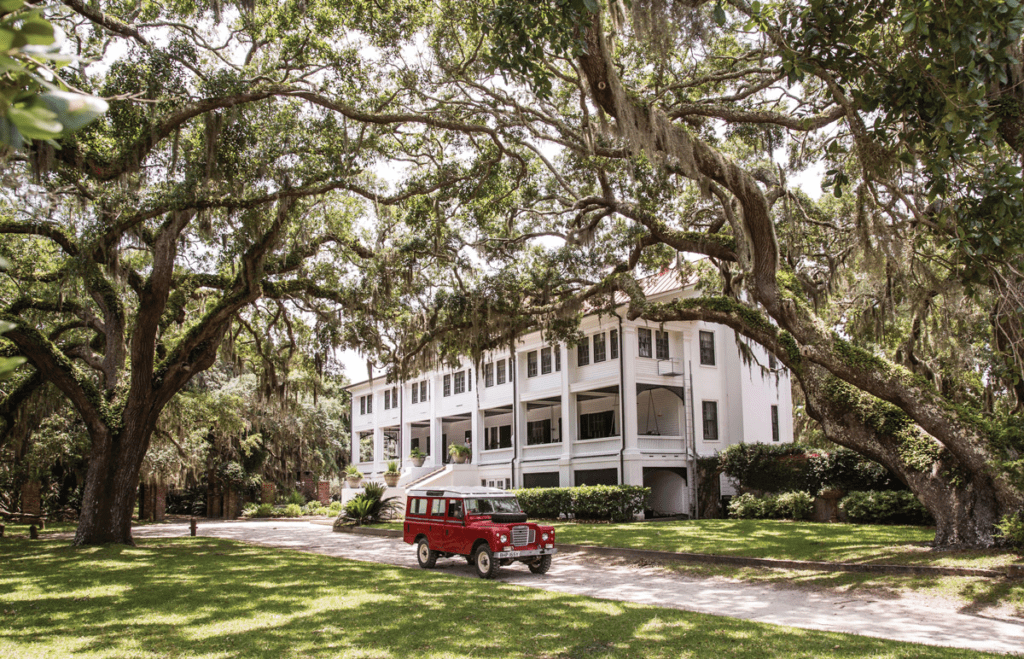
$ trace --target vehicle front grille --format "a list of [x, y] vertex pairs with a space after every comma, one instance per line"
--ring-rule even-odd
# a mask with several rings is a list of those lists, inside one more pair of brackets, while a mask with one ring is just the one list
[[512, 544], [515, 546], [523, 546], [529, 544], [530, 540], [530, 529], [526, 526], [516, 526], [511, 529]]

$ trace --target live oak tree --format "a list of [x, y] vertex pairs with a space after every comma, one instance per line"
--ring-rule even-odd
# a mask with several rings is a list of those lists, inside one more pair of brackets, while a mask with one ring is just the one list
[[[504, 143], [501, 123], [488, 113], [461, 112], [458, 91], [442, 90], [443, 77], [405, 61], [403, 50], [426, 18], [414, 3], [183, 3], [85, 3], [69, 0], [49, 19], [61, 26], [80, 55], [105, 61], [103, 67], [76, 66], [73, 84], [110, 100], [110, 110], [102, 121], [59, 142], [59, 150], [35, 141], [27, 158], [8, 159], [0, 248], [13, 264], [3, 280], [3, 318], [16, 326], [5, 335], [8, 353], [24, 355], [30, 363], [8, 391], [12, 405], [45, 380], [70, 400], [92, 440], [76, 544], [131, 543], [131, 514], [141, 468], [164, 408], [194, 377], [214, 364], [225, 337], [233, 336], [255, 302], [267, 299], [324, 326], [329, 347], [374, 342], [361, 319], [406, 313], [403, 295], [424, 295], [420, 275], [443, 285], [442, 266], [458, 255], [445, 234], [446, 206], [488, 196], [477, 189], [510, 184], [525, 168], [525, 159]], [[463, 145], [466, 153], [452, 154], [452, 145]]]
[[[496, 3], [478, 10], [493, 42], [483, 57], [536, 92], [534, 100], [502, 99], [508, 112], [530, 113], [532, 134], [564, 149], [558, 163], [546, 162], [550, 177], [549, 218], [559, 218], [566, 242], [593, 260], [548, 260], [520, 308], [489, 302], [494, 276], [466, 306], [507, 328], [511, 318], [549, 328], [579, 312], [581, 302], [610, 305], [613, 292], [628, 293], [632, 318], [718, 321], [773, 351], [803, 386], [809, 411], [832, 440], [881, 462], [906, 482], [938, 520], [936, 546], [991, 546], [996, 522], [1021, 510], [1023, 483], [1019, 410], [1019, 247], [1014, 220], [1020, 186], [1012, 112], [988, 113], [987, 103], [1016, 104], [1020, 31], [1020, 8], [1002, 3], [964, 6], [933, 19], [922, 3], [884, 4], [699, 2], [580, 0], [556, 3]], [[636, 267], [649, 252], [663, 247], [707, 257], [720, 275], [717, 294], [661, 305], [648, 303], [636, 283]], [[826, 183], [837, 199], [815, 202], [787, 183], [794, 174], [816, 160], [830, 163]], [[970, 21], [972, 38], [955, 28], [959, 19]]]

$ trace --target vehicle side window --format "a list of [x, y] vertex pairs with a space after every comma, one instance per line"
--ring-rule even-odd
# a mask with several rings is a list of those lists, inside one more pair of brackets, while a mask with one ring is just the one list
[[432, 502], [432, 507], [431, 516], [444, 517], [445, 513], [445, 499], [434, 499]]
[[427, 500], [423, 498], [413, 498], [412, 503], [411, 509], [410, 511], [412, 514], [423, 515], [427, 514]]
[[450, 499], [448, 502], [448, 518], [463, 518], [463, 508], [461, 500]]

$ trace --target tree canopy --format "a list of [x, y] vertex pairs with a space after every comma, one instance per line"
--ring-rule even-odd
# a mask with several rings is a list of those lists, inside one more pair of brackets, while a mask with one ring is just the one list
[[[108, 99], [110, 110], [100, 121], [51, 145], [41, 140], [7, 161], [0, 252], [12, 262], [0, 293], [11, 330], [7, 350], [30, 360], [6, 391], [9, 409], [47, 381], [72, 403], [91, 439], [88, 482], [77, 542], [131, 541], [125, 509], [162, 413], [198, 374], [231, 355], [240, 335], [258, 343], [268, 322], [290, 339], [273, 347], [306, 346], [316, 363], [341, 346], [358, 347], [400, 381], [432, 363], [505, 345], [523, 329], [540, 327], [558, 341], [571, 338], [583, 307], [612, 309], [615, 293], [629, 296], [629, 316], [656, 322], [697, 319], [722, 323], [773, 351], [801, 384], [809, 411], [830, 439], [881, 462], [907, 483], [938, 520], [938, 545], [988, 545], [998, 519], [1021, 511], [1024, 474], [1019, 416], [1024, 408], [1019, 216], [1021, 185], [1020, 6], [1010, 2], [952, 3], [938, 11], [929, 0], [855, 3], [638, 0], [368, 2], [84, 3], [68, 0], [51, 16], [80, 56], [104, 65], [71, 64], [70, 84]], [[670, 263], [701, 279], [703, 296], [669, 304], [648, 303], [636, 281]], [[825, 171], [821, 198], [794, 183]], [[276, 357], [256, 344], [269, 377]]]

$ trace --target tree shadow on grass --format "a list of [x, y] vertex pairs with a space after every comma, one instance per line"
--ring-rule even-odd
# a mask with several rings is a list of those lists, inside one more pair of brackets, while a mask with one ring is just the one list
[[202, 538], [143, 542], [137, 547], [70, 548], [44, 542], [0, 544], [0, 612], [0, 642], [19, 656], [55, 656], [69, 652], [90, 656], [146, 656], [295, 657], [348, 655], [381, 659], [441, 656], [510, 659], [616, 657], [767, 657], [964, 656], [964, 652], [903, 644], [862, 637], [807, 631], [692, 613], [587, 598], [368, 563], [241, 545], [229, 541]]

